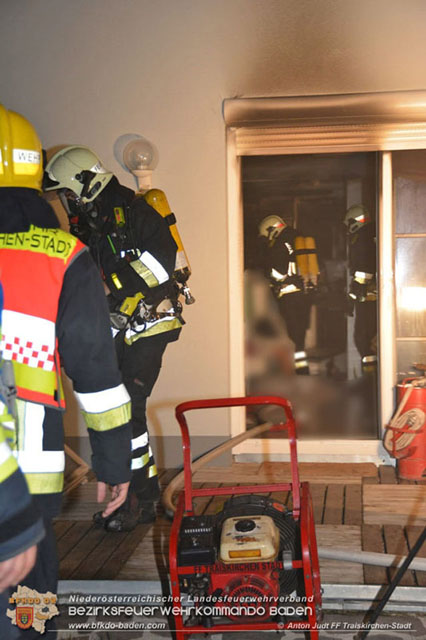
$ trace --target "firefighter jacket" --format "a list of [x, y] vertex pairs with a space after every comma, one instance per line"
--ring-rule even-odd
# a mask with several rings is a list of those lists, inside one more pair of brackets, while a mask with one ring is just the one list
[[[14, 427], [13, 419], [8, 410], [6, 393], [0, 392], [0, 563], [21, 553], [41, 540], [44, 534], [42, 520], [35, 510], [24, 477], [10, 448], [7, 439], [9, 434], [13, 441]], [[1, 319], [2, 297], [0, 284], [0, 317]], [[0, 371], [0, 380], [2, 380], [3, 370], [3, 365]], [[7, 388], [5, 383], [2, 390]]]
[[279, 297], [299, 291], [303, 288], [303, 283], [301, 278], [297, 275], [296, 256], [294, 245], [297, 233], [292, 227], [286, 227], [276, 239], [270, 240], [262, 236], [258, 239], [262, 244], [260, 250], [263, 272], [270, 282], [275, 294]]
[[130, 403], [117, 366], [108, 321], [108, 311], [102, 286], [97, 270], [86, 249], [76, 238], [61, 230], [52, 209], [32, 190], [2, 188], [0, 192], [0, 266], [4, 291], [4, 303], [2, 348], [4, 357], [13, 362], [16, 377], [18, 417], [12, 447], [32, 493], [44, 495], [60, 494], [63, 486], [64, 457], [62, 411], [65, 405], [60, 377], [60, 363], [73, 383], [75, 393], [87, 425], [93, 453], [92, 466], [98, 480], [114, 485], [130, 480]]
[[377, 296], [376, 287], [376, 250], [375, 227], [374, 223], [368, 223], [355, 232], [348, 236], [349, 269], [353, 280], [350, 284], [349, 296], [358, 302], [375, 301]]
[[[124, 309], [134, 301], [140, 299], [140, 303], [125, 329], [125, 343], [131, 344], [140, 339], [144, 339], [166, 333], [170, 342], [178, 338], [183, 322], [180, 316], [173, 311], [177, 302], [176, 288], [172, 278], [175, 266], [177, 246], [172, 236], [167, 221], [140, 197], [135, 197], [134, 192], [116, 182], [116, 188], [123, 200], [123, 206], [114, 208], [114, 218], [109, 220], [95, 242], [91, 239], [92, 254], [102, 270], [104, 279], [111, 293], [109, 299], [110, 311]], [[156, 316], [155, 311], [167, 300], [166, 311]], [[145, 314], [140, 309], [153, 309], [153, 315]]]

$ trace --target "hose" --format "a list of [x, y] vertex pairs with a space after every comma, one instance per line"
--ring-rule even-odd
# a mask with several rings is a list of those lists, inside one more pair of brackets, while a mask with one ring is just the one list
[[[345, 550], [341, 549], [318, 547], [318, 556], [323, 559], [339, 560], [346, 562], [351, 562], [361, 564], [388, 567], [400, 567], [406, 559], [406, 557], [389, 554], [363, 551]], [[415, 558], [410, 564], [410, 569], [418, 571], [426, 571], [426, 558]]]
[[[318, 547], [318, 554], [319, 558], [337, 560], [362, 564], [389, 567], [400, 567], [407, 558], [390, 554], [330, 548]], [[271, 423], [265, 423], [240, 434], [234, 437], [197, 459], [191, 466], [192, 473], [194, 473], [211, 461], [230, 449], [249, 438], [257, 436], [271, 428]], [[173, 502], [173, 495], [184, 486], [184, 472], [182, 469], [171, 481], [166, 488], [162, 496], [162, 503], [168, 516], [172, 517], [177, 508]], [[410, 569], [420, 571], [426, 571], [426, 559], [418, 558], [411, 562]]]
[[[205, 454], [192, 463], [191, 468], [193, 474], [206, 464], [245, 440], [256, 436], [270, 429], [272, 425], [271, 423], [265, 423], [240, 434], [234, 437]], [[170, 516], [176, 511], [176, 507], [173, 502], [173, 497], [174, 493], [182, 488], [184, 484], [184, 471], [182, 470], [170, 482], [163, 493], [162, 498], [162, 503], [167, 514]]]

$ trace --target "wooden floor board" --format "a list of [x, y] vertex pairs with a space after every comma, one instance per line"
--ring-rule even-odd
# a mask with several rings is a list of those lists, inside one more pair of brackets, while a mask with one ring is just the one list
[[395, 467], [388, 465], [381, 465], [379, 468], [379, 473], [380, 483], [385, 484], [397, 484], [397, 478], [396, 474]]
[[74, 548], [80, 541], [84, 540], [86, 535], [92, 527], [92, 523], [85, 521], [81, 522], [71, 521], [67, 524], [71, 525], [61, 538], [57, 541], [58, 555], [59, 560], [62, 561]]
[[325, 499], [325, 504], [323, 520], [323, 524], [332, 524], [337, 525], [342, 524], [343, 520], [344, 492], [344, 485], [340, 484], [329, 484], [327, 488]]
[[[351, 551], [361, 551], [361, 536], [360, 527], [343, 525], [327, 525], [325, 524], [316, 526], [317, 543], [319, 547], [327, 547], [343, 549]], [[322, 582], [326, 583], [343, 584], [363, 584], [363, 573], [361, 564], [332, 560], [320, 559], [320, 573]]]
[[[101, 543], [103, 539], [108, 533], [103, 529], [99, 529], [92, 526], [79, 541], [64, 557], [60, 564], [60, 569], [59, 571], [60, 579], [70, 579], [73, 577], [77, 578], [79, 575], [80, 565], [84, 564], [87, 557], [97, 545]], [[82, 523], [83, 527], [86, 523]]]
[[60, 539], [72, 525], [73, 523], [70, 521], [62, 521], [58, 520], [53, 523], [53, 526], [57, 542]]
[[[157, 525], [138, 525], [134, 530], [126, 535], [125, 539], [115, 550], [110, 556], [107, 563], [100, 567], [94, 577], [97, 580], [111, 580], [116, 579], [122, 569], [135, 552], [142, 540], [146, 537], [149, 530], [153, 529]], [[136, 579], [149, 579], [144, 577], [143, 569], [143, 563], [142, 563], [137, 575], [140, 576]], [[146, 562], [150, 562], [152, 554], [144, 558]]]
[[402, 526], [417, 525], [426, 525], [426, 486], [393, 484], [393, 485], [380, 484], [378, 485], [363, 485], [363, 500], [364, 522], [368, 524], [397, 524]]
[[[384, 537], [388, 550], [394, 549], [397, 539], [403, 540], [404, 556], [426, 522], [426, 487], [424, 483], [398, 483], [394, 468], [385, 466], [378, 469], [373, 465], [350, 465], [301, 463], [301, 480], [309, 482], [319, 545], [371, 551], [384, 552]], [[154, 526], [139, 526], [132, 532], [120, 534], [93, 528], [92, 516], [100, 507], [96, 501], [96, 481], [92, 480], [72, 491], [64, 500], [64, 510], [54, 524], [61, 562], [60, 579], [111, 580], [121, 579], [152, 580], [167, 576], [168, 546], [171, 523], [160, 513]], [[290, 478], [288, 463], [265, 463], [234, 463], [229, 467], [211, 468], [203, 470], [194, 476], [194, 487], [218, 487], [218, 476], [223, 486], [230, 485], [288, 482]], [[380, 567], [321, 561], [322, 581], [375, 584], [383, 584], [388, 580], [387, 570]], [[196, 513], [216, 514], [229, 495], [196, 498]], [[287, 491], [271, 492], [270, 497], [292, 508], [291, 493]], [[422, 572], [410, 572], [409, 584], [426, 586], [426, 574]], [[177, 470], [160, 470], [159, 479], [164, 489]], [[425, 547], [418, 556], [426, 557]]]
[[343, 523], [349, 525], [362, 525], [362, 496], [361, 485], [346, 485], [345, 488], [344, 515]]
[[310, 490], [312, 498], [314, 518], [315, 524], [321, 524], [323, 520], [324, 508], [326, 489], [327, 488], [325, 484], [310, 484]]
[[[396, 525], [388, 525], [384, 525], [384, 535], [386, 551], [389, 554], [394, 554], [398, 556], [406, 556], [408, 552], [408, 548], [403, 527]], [[412, 586], [416, 585], [413, 572], [409, 569], [408, 569], [400, 581], [400, 586]], [[391, 580], [397, 570], [396, 568], [389, 568], [389, 575]]]
[[[419, 526], [408, 526], [405, 531], [408, 543], [409, 550], [413, 547], [423, 530], [423, 527]], [[416, 571], [415, 574], [416, 581], [419, 586], [426, 587], [426, 572], [422, 571]], [[417, 554], [417, 558], [426, 558], [426, 541]]]
[[[385, 550], [382, 533], [382, 529], [379, 525], [363, 524], [362, 527], [362, 550], [379, 553], [383, 553]], [[373, 565], [364, 565], [363, 567], [365, 584], [387, 584], [388, 582], [387, 568]]]

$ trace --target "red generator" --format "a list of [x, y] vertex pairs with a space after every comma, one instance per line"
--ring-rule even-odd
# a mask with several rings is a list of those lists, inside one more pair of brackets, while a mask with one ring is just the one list
[[[182, 432], [184, 467], [184, 489], [179, 495], [170, 537], [169, 562], [174, 617], [177, 640], [196, 633], [221, 633], [235, 631], [265, 631], [290, 629], [305, 631], [306, 636], [314, 640], [319, 638], [318, 625], [321, 612], [321, 590], [317, 547], [310, 490], [307, 482], [300, 483], [297, 458], [296, 427], [290, 402], [283, 398], [272, 396], [260, 396], [203, 400], [186, 402], [176, 406], [176, 416]], [[192, 483], [190, 438], [184, 413], [190, 410], [225, 407], [246, 407], [266, 404], [278, 405], [285, 411], [285, 422], [270, 427], [270, 432], [282, 432], [288, 435], [291, 463], [291, 483], [238, 486], [194, 489]], [[197, 515], [194, 511], [193, 498], [222, 495], [224, 499], [219, 512], [213, 515]], [[288, 509], [283, 503], [267, 496], [273, 492], [291, 492], [292, 508]]]

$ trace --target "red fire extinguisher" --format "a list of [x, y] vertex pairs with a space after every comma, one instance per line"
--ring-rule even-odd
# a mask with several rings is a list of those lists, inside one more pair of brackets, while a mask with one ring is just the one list
[[383, 441], [384, 445], [388, 452], [398, 460], [398, 473], [401, 478], [412, 480], [420, 480], [426, 470], [426, 377], [419, 378], [406, 378], [397, 387], [399, 405], [396, 413], [391, 422], [386, 428]]

